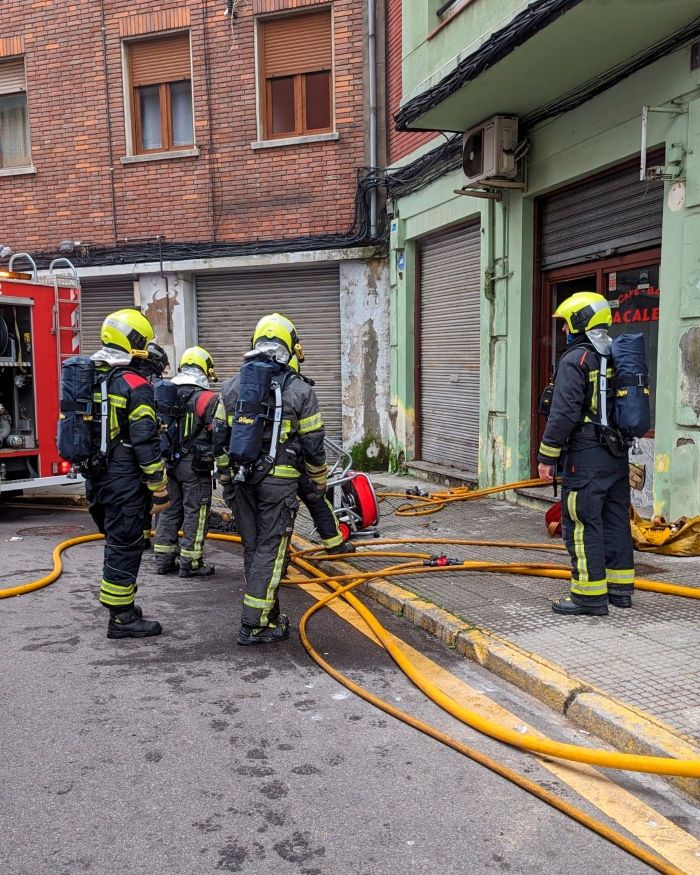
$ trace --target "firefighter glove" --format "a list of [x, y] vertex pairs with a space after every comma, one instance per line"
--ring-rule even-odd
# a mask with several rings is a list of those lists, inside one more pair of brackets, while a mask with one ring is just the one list
[[216, 478], [220, 484], [224, 485], [231, 482], [232, 478], [231, 470], [228, 468], [217, 468], [216, 473]]
[[153, 493], [152, 513], [159, 514], [166, 510], [170, 505], [170, 501], [167, 488], [164, 488]]

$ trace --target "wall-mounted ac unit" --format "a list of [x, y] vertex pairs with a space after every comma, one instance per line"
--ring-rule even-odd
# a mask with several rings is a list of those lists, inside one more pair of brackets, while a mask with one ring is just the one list
[[494, 116], [463, 133], [463, 156], [464, 186], [487, 185], [492, 181], [497, 184], [498, 180], [513, 180], [517, 174], [515, 155], [518, 139], [518, 122], [516, 118], [501, 116]]

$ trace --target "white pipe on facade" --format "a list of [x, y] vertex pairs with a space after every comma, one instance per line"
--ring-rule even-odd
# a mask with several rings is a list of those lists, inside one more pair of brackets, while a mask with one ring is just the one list
[[[368, 18], [368, 69], [369, 105], [369, 150], [370, 172], [374, 176], [378, 164], [377, 129], [377, 97], [376, 74], [376, 0], [368, 0], [367, 8]], [[377, 231], [377, 188], [373, 187], [370, 194], [370, 228], [371, 236], [375, 238]]]

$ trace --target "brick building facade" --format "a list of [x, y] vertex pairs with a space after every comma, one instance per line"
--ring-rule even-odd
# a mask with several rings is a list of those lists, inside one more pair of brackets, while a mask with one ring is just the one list
[[[351, 0], [216, 0], [77, 0], [65, 5], [38, 0], [30, 4], [4, 4], [0, 54], [0, 245], [32, 253], [67, 253], [75, 263], [83, 283], [83, 349], [88, 352], [98, 343], [100, 322], [112, 308], [138, 305], [154, 323], [158, 338], [175, 362], [185, 346], [196, 342], [209, 347], [223, 376], [236, 371], [257, 317], [276, 309], [297, 321], [331, 434], [350, 446], [370, 435], [390, 440], [388, 389], [388, 285], [385, 248], [368, 234], [369, 193], [362, 188], [360, 222], [356, 222], [358, 181], [369, 161], [368, 66], [368, 4]], [[378, 41], [379, 96], [383, 95], [383, 40]], [[385, 12], [380, 1], [375, 18], [382, 28]]]
[[[187, 0], [155, 2], [128, 0], [115, 4], [84, 0], [69, 4], [17, 4], [4, 10], [0, 60], [21, 54], [24, 58], [31, 150], [31, 167], [0, 172], [0, 223], [6, 244], [34, 250], [54, 247], [61, 239], [76, 239], [106, 246], [127, 237], [161, 234], [169, 241], [234, 241], [294, 237], [346, 230], [352, 225], [357, 171], [365, 162], [363, 111], [364, 90], [363, 5], [346, 0], [336, 0], [332, 8], [334, 52], [333, 62], [335, 126], [327, 139], [277, 147], [263, 137], [260, 130], [259, 59], [256, 65], [256, 22], [263, 13], [330, 8], [313, 0], [259, 0], [243, 5], [236, 18], [225, 18], [223, 0]], [[126, 49], [131, 41], [176, 31], [190, 33], [194, 145], [180, 157], [134, 156], [130, 143]]]

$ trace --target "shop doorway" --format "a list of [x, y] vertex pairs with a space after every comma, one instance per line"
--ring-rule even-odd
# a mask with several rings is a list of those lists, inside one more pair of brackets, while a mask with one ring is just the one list
[[533, 388], [531, 430], [531, 468], [534, 474], [537, 469], [537, 453], [546, 422], [537, 412], [538, 401], [542, 390], [550, 379], [556, 362], [565, 345], [565, 337], [561, 331], [561, 324], [551, 316], [558, 304], [577, 291], [593, 291], [605, 295], [613, 307], [613, 323], [610, 333], [613, 337], [622, 332], [642, 333], [645, 339], [650, 378], [652, 429], [646, 437], [653, 438], [654, 434], [657, 368], [658, 352], [658, 327], [660, 307], [659, 272], [661, 252], [659, 247], [640, 252], [599, 261], [593, 268], [590, 263], [570, 266], [543, 272], [534, 328]]

